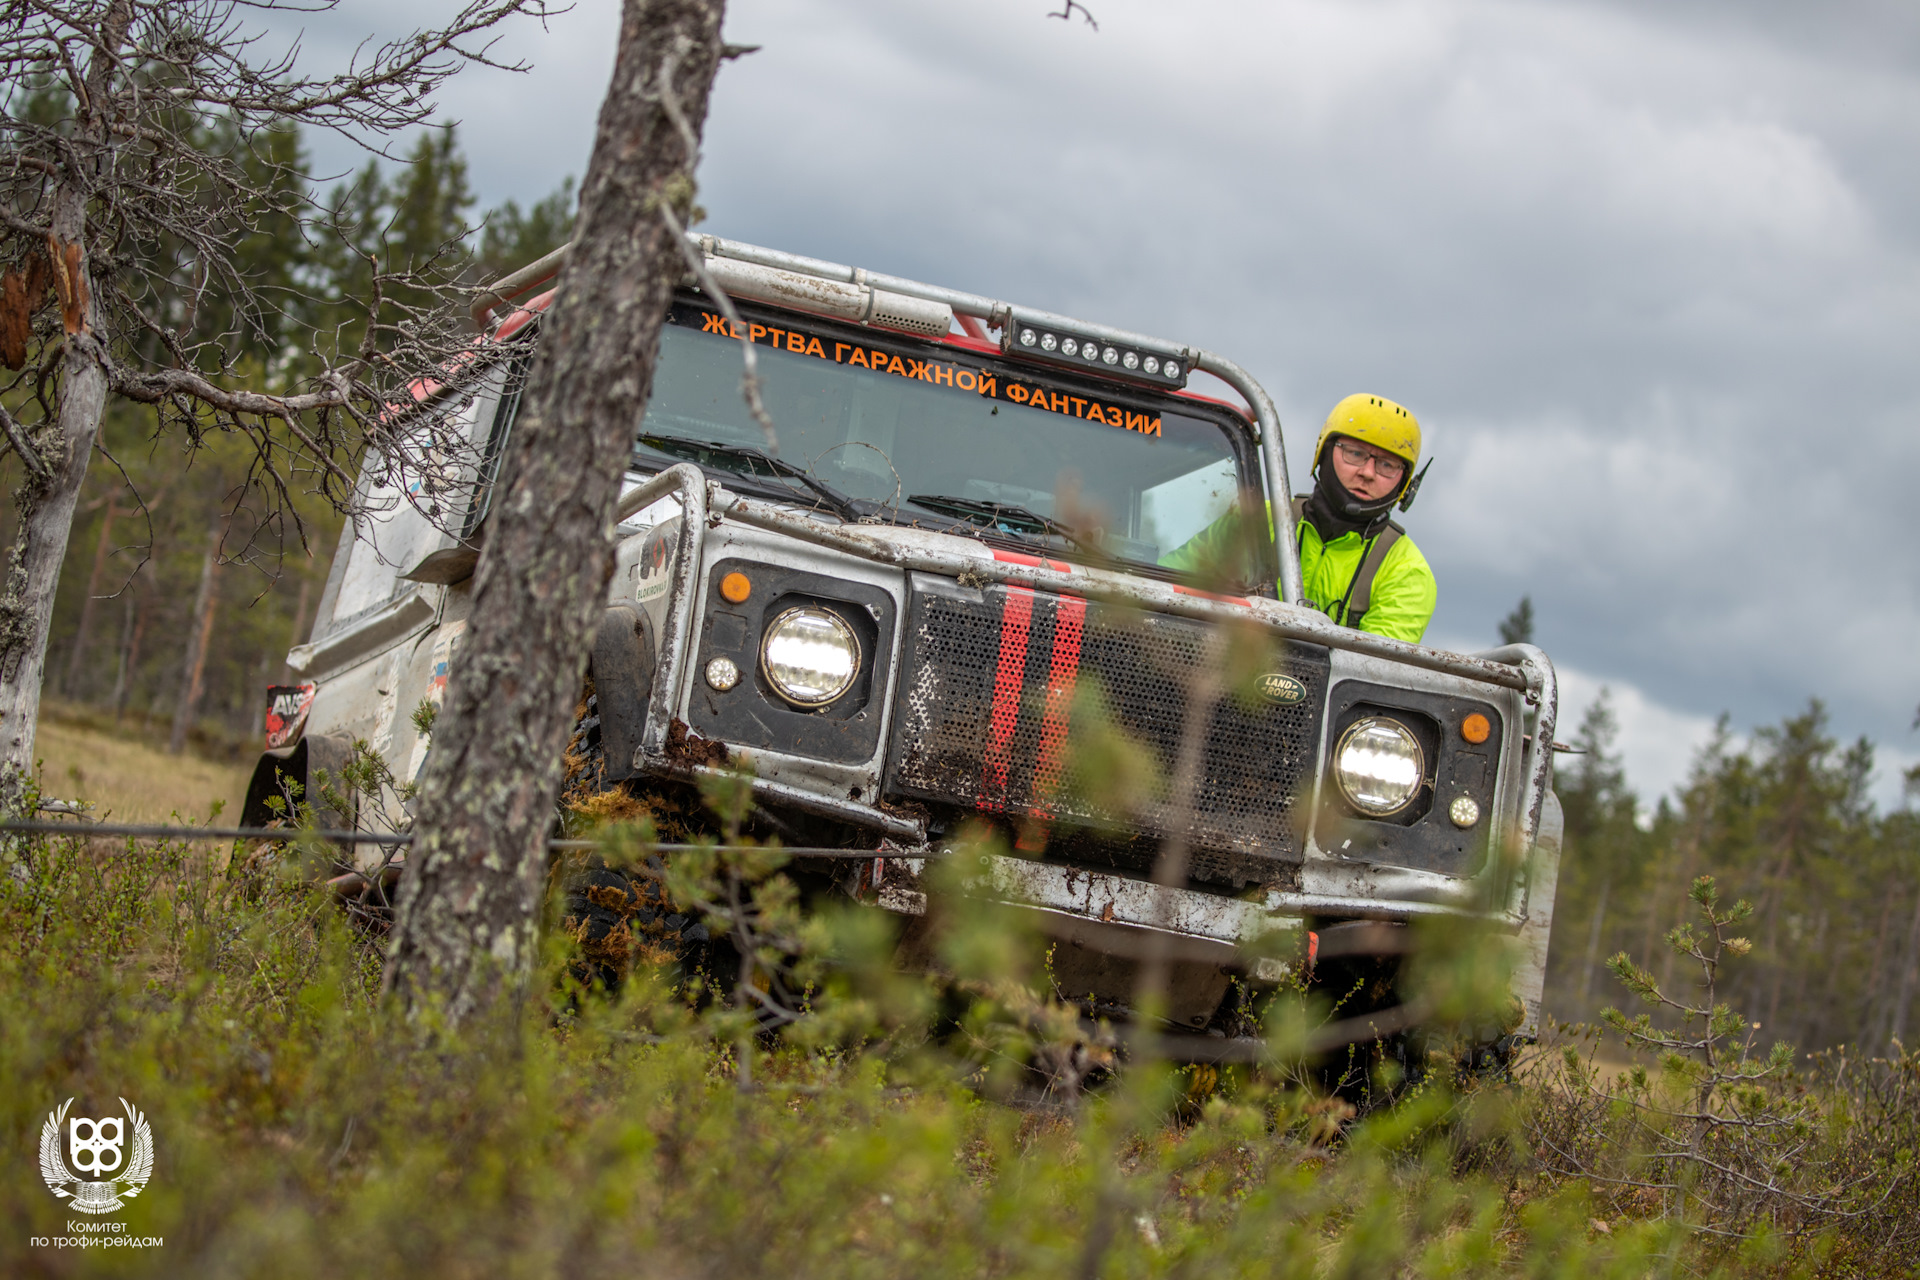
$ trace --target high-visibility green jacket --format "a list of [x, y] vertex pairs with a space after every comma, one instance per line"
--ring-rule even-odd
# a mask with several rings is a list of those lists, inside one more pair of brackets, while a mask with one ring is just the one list
[[1349, 623], [1339, 608], [1368, 545], [1358, 532], [1348, 532], [1326, 544], [1311, 523], [1303, 520], [1296, 526], [1304, 591], [1308, 601], [1336, 621], [1367, 632], [1418, 644], [1430, 622], [1437, 601], [1437, 584], [1427, 560], [1409, 536], [1400, 536], [1389, 549], [1373, 580], [1370, 604], [1363, 615]]
[[[1311, 523], [1302, 519], [1296, 525], [1304, 592], [1308, 603], [1339, 623], [1372, 633], [1417, 644], [1431, 621], [1437, 598], [1437, 584], [1428, 562], [1410, 537], [1401, 535], [1387, 551], [1372, 583], [1370, 604], [1363, 614], [1350, 620], [1342, 606], [1370, 541], [1353, 531], [1325, 543]], [[1160, 558], [1159, 564], [1192, 572], [1224, 555], [1233, 540], [1235, 514], [1231, 511], [1176, 550]]]

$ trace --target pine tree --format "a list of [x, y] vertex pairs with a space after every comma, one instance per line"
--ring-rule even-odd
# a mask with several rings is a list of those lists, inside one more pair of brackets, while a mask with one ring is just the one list
[[1529, 595], [1523, 595], [1518, 605], [1499, 625], [1498, 629], [1503, 644], [1531, 644], [1534, 637], [1534, 609]]
[[487, 218], [479, 256], [481, 269], [487, 279], [497, 278], [546, 255], [571, 240], [575, 221], [577, 200], [574, 181], [570, 176], [556, 190], [523, 211], [511, 198]]

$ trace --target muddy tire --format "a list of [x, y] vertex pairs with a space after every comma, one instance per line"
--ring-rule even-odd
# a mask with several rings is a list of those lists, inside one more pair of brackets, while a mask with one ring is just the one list
[[596, 694], [588, 692], [582, 702], [565, 753], [560, 799], [563, 820], [570, 818], [574, 801], [605, 790], [605, 752], [601, 737]]
[[666, 900], [655, 878], [608, 866], [596, 858], [584, 866], [570, 869], [565, 879], [563, 926], [579, 945], [580, 955], [574, 970], [584, 984], [617, 991], [635, 964], [671, 965], [683, 981], [703, 970], [712, 943], [706, 926], [678, 911]]
[[[562, 926], [580, 947], [573, 973], [584, 985], [617, 991], [635, 965], [671, 966], [680, 982], [695, 980], [710, 967], [712, 943], [707, 926], [674, 908], [661, 889], [657, 858], [644, 871], [613, 867], [596, 855], [571, 861], [562, 871]], [[611, 792], [625, 791], [633, 784], [607, 781], [597, 696], [590, 687], [580, 706], [566, 752], [560, 804], [563, 827], [572, 833], [584, 808]]]

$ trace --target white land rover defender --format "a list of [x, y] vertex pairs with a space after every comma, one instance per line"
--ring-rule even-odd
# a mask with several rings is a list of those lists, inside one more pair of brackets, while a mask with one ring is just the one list
[[[619, 514], [617, 567], [593, 654], [594, 738], [608, 782], [635, 789], [686, 787], [707, 769], [749, 768], [756, 805], [791, 843], [866, 852], [830, 873], [878, 909], [922, 914], [924, 861], [981, 820], [1004, 828], [1014, 854], [985, 859], [970, 891], [1024, 908], [1059, 941], [1052, 966], [1062, 997], [1125, 1014], [1145, 937], [1159, 932], [1172, 962], [1167, 1028], [1195, 1060], [1231, 1057], [1233, 994], [1304, 978], [1343, 994], [1394, 968], [1419, 917], [1465, 915], [1511, 932], [1520, 944], [1513, 1016], [1480, 1038], [1495, 1053], [1531, 1036], [1538, 1018], [1562, 827], [1550, 775], [1557, 688], [1548, 657], [1528, 644], [1463, 656], [1345, 629], [1304, 603], [1293, 532], [1284, 520], [1226, 592], [1159, 562], [1238, 503], [1289, 507], [1281, 428], [1268, 394], [1237, 365], [1208, 352], [959, 292], [708, 237], [693, 240], [711, 277], [738, 305], [741, 334], [690, 278], [672, 303]], [[363, 498], [383, 516], [344, 536], [311, 633], [288, 662], [315, 690], [302, 738], [262, 757], [244, 820], [259, 823], [280, 783], [335, 766], [364, 738], [403, 781], [415, 777], [429, 748], [409, 713], [441, 692], [458, 652], [493, 483], [549, 292], [486, 325], [492, 367], [456, 410], [482, 460], [458, 511], [434, 517], [367, 478]], [[1195, 671], [1221, 621], [1264, 628], [1275, 655], [1252, 700], [1221, 690], [1208, 712], [1198, 781], [1186, 806], [1148, 799], [1096, 809], [1072, 779], [1076, 722], [1092, 705], [1172, 770]], [[752, 343], [780, 448], [776, 459], [740, 394], [743, 338]], [[1155, 852], [1178, 824], [1190, 851], [1185, 885], [1154, 883]], [[491, 302], [529, 292], [557, 270], [557, 254], [501, 282]], [[1386, 981], [1364, 1008], [1385, 1032], [1408, 1021]], [[1199, 371], [1224, 382], [1244, 406], [1187, 391]]]

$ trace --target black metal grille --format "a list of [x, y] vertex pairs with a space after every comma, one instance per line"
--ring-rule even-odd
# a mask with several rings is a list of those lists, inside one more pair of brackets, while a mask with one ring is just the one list
[[[1121, 839], [1164, 835], [1169, 821], [1164, 805], [1142, 795], [1120, 808], [1093, 800], [1101, 793], [1094, 760], [1081, 748], [1093, 739], [1092, 696], [1103, 702], [1112, 723], [1154, 756], [1160, 778], [1170, 776], [1185, 718], [1189, 674], [1205, 655], [1206, 623], [1012, 588], [971, 589], [916, 576], [894, 722], [889, 790], [897, 795], [973, 809], [1104, 827]], [[1327, 689], [1328, 655], [1322, 647], [1292, 644], [1267, 669], [1298, 681], [1306, 696], [1289, 703], [1220, 698], [1207, 726], [1203, 776], [1189, 833], [1195, 876], [1238, 882], [1263, 878], [1260, 867], [1299, 862]]]

